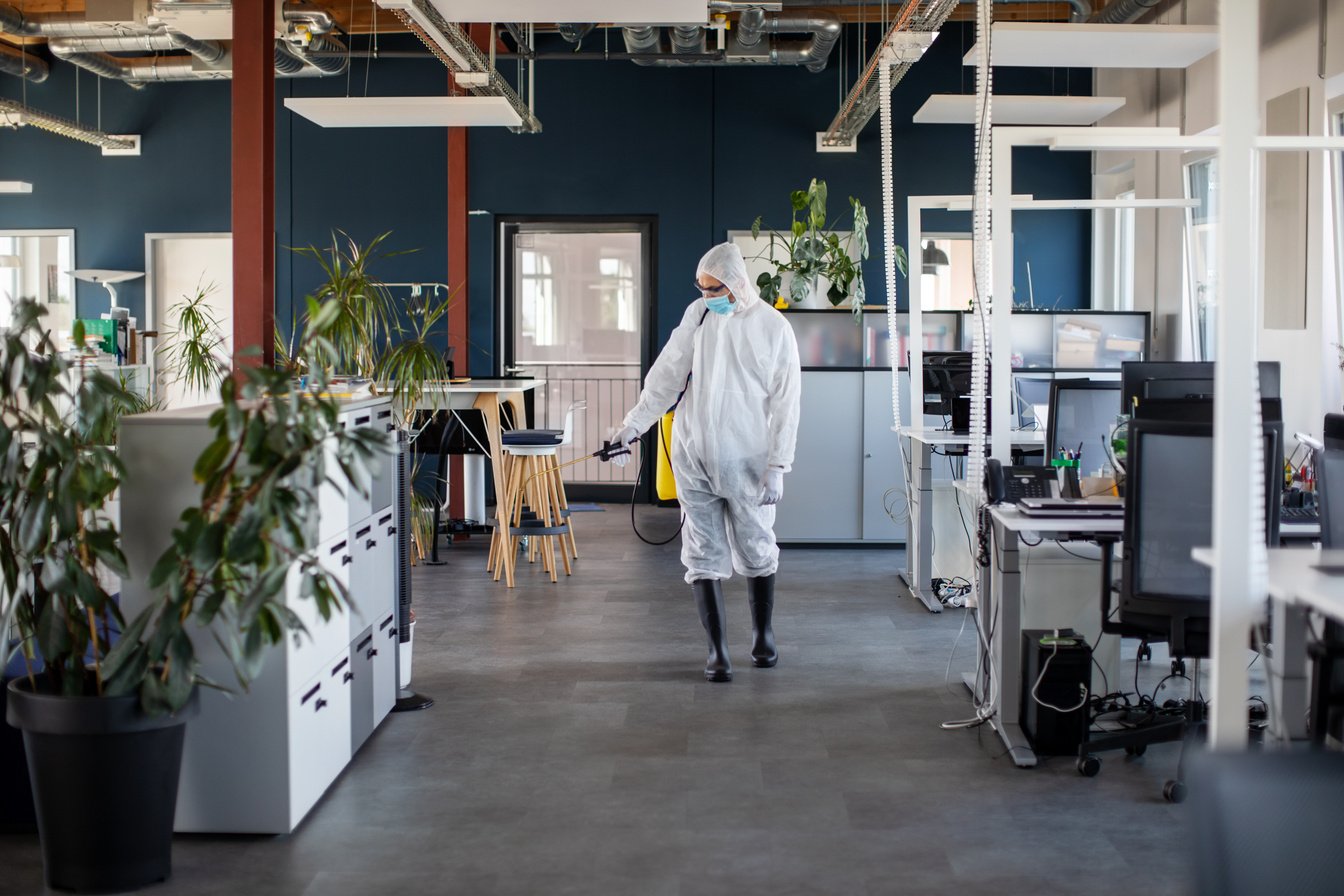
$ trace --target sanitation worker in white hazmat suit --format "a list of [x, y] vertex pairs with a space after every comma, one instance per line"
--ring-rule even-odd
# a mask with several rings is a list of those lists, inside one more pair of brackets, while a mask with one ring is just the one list
[[699, 261], [696, 282], [703, 298], [692, 302], [647, 376], [639, 401], [624, 419], [614, 441], [627, 446], [659, 420], [685, 390], [674, 417], [671, 452], [679, 502], [685, 515], [681, 556], [711, 648], [704, 674], [709, 681], [731, 681], [732, 669], [725, 641], [725, 613], [721, 582], [735, 571], [747, 578], [753, 629], [752, 656], [755, 667], [773, 667], [778, 659], [771, 624], [779, 552], [773, 530], [775, 506], [783, 494], [783, 474], [791, 470], [800, 410], [800, 363], [793, 330], [781, 314], [761, 299], [749, 280], [742, 254], [733, 243], [716, 245]]

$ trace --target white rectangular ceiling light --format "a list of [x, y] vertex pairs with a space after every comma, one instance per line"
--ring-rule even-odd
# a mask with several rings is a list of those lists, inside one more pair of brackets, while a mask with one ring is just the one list
[[284, 105], [292, 111], [322, 127], [444, 127], [489, 126], [518, 127], [522, 119], [506, 98], [494, 96], [443, 96], [379, 97], [306, 97], [285, 99]]
[[16, 181], [0, 181], [0, 194], [27, 194], [32, 192], [32, 185], [30, 182]]
[[[993, 119], [995, 125], [1087, 126], [1095, 123], [1123, 106], [1126, 100], [1122, 97], [1000, 95], [996, 93], [993, 97]], [[915, 123], [928, 124], [973, 124], [975, 114], [975, 96], [963, 94], [935, 94], [930, 97], [912, 118]]]
[[[1159, 69], [1168, 68], [1183, 69], [1215, 51], [1218, 43], [1217, 26], [1175, 25], [1109, 25], [1078, 23], [1044, 23], [1002, 22], [993, 25], [991, 64], [996, 66]], [[965, 65], [976, 65], [977, 46], [973, 46], [963, 59]]]
[[448, 22], [577, 23], [618, 22], [622, 24], [705, 24], [708, 20], [708, 4], [703, 0], [429, 0]]

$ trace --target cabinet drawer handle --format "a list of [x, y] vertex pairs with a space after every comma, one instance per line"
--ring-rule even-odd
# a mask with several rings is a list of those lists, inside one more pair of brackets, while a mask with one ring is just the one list
[[366, 659], [371, 659], [379, 654], [376, 648], [370, 648], [366, 653]]
[[328, 702], [324, 699], [319, 698], [316, 702], [314, 707], [315, 712], [319, 711], [328, 705]]
[[394, 431], [395, 426], [391, 423], [386, 423], [386, 432], [390, 432]]
[[352, 557], [349, 555], [344, 555], [342, 558], [341, 565], [343, 566], [348, 565], [352, 563]]
[[374, 539], [370, 539], [366, 541], [365, 547], [367, 551], [377, 547], [377, 541]]
[[389, 526], [387, 529], [387, 536], [391, 536], [395, 535], [397, 530], [395, 526]]
[[357, 538], [361, 538], [367, 535], [371, 532], [373, 526], [365, 526], [357, 531], [355, 537]]
[[392, 514], [388, 513], [379, 518], [378, 523], [381, 524], [386, 524], [390, 522], [392, 518]]
[[349, 671], [344, 673], [343, 682], [348, 682], [352, 680], [354, 676], [353, 672]]
[[393, 638], [397, 637], [398, 632], [397, 628], [393, 627], [388, 632], [388, 637]]
[[355, 425], [360, 426], [365, 425], [369, 423], [371, 418], [367, 415], [355, 418]]

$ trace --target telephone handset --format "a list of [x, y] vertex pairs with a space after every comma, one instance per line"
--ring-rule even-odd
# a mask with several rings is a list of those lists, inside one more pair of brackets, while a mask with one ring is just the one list
[[1036, 466], [1004, 466], [998, 459], [990, 458], [986, 460], [985, 487], [988, 503], [1016, 503], [1025, 497], [1050, 498], [1060, 497], [1057, 473], [1053, 468]]

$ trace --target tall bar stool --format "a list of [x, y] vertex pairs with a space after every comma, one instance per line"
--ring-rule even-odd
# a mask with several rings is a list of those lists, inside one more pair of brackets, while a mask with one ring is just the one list
[[503, 574], [508, 587], [514, 587], [514, 575], [520, 540], [527, 537], [530, 563], [540, 554], [543, 568], [554, 582], [558, 581], [554, 541], [559, 540], [559, 553], [567, 576], [572, 574], [571, 557], [578, 558], [571, 517], [557, 460], [557, 449], [572, 442], [574, 412], [583, 407], [576, 402], [566, 411], [564, 430], [514, 430], [502, 434], [506, 507], [497, 509], [487, 566], [497, 582]]

